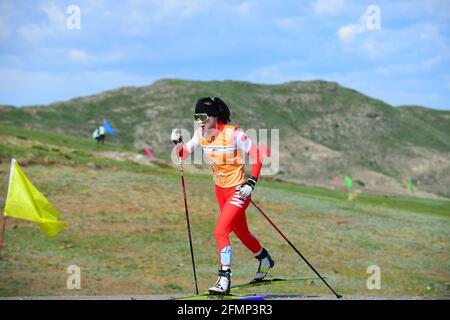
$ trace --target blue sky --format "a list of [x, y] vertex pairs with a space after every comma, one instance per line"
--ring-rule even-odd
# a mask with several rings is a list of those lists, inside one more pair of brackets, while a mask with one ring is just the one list
[[[287, 81], [321, 79], [334, 81], [395, 105], [416, 104], [438, 109], [450, 110], [450, 0], [376, 1], [325, 0], [295, 1], [157, 0], [108, 1], [104, 0], [40, 1], [0, 0], [0, 104], [24, 105], [48, 103], [96, 93], [123, 86], [143, 86], [161, 78], [176, 78], [202, 80], [241, 80], [259, 83], [282, 83]], [[67, 6], [74, 4], [81, 9], [80, 29], [67, 29]], [[369, 5], [376, 5], [380, 10], [380, 29], [368, 28], [366, 22], [372, 18], [366, 11]]]

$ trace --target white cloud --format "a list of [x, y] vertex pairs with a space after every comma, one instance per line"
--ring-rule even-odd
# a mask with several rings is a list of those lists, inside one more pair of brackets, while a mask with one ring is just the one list
[[280, 83], [288, 81], [299, 80], [304, 70], [306, 63], [302, 61], [295, 59], [290, 59], [292, 60], [282, 61], [277, 63], [266, 65], [260, 66], [242, 77], [244, 81], [245, 80], [254, 82], [259, 83]]
[[96, 55], [92, 55], [88, 53], [84, 50], [78, 49], [67, 49], [67, 55], [68, 59], [72, 62], [88, 64], [89, 63], [93, 64], [93, 63], [97, 64], [106, 63], [114, 63], [119, 61], [123, 58], [122, 53], [116, 52], [112, 52], [105, 54]]
[[431, 20], [435, 22], [440, 21], [446, 23], [450, 18], [450, 2], [447, 0], [429, 0], [425, 1], [421, 0], [395, 1], [389, 0], [377, 0], [372, 3], [379, 5], [383, 12], [387, 12], [398, 13], [399, 17], [405, 17], [412, 20], [422, 19]]
[[[370, 67], [362, 68], [357, 71], [346, 71], [325, 73], [310, 72], [311, 69], [307, 61], [292, 60], [286, 60], [270, 65], [261, 66], [255, 69], [241, 78], [244, 80], [260, 83], [281, 83], [289, 81], [306, 80], [316, 80], [320, 79], [328, 81], [335, 81], [343, 86], [357, 90], [362, 93], [377, 99], [380, 99], [392, 105], [399, 105], [412, 104], [441, 109], [448, 109], [448, 95], [442, 94], [436, 83], [431, 82], [426, 67], [428, 59], [418, 64], [394, 64], [381, 67]], [[450, 74], [444, 79], [445, 87], [450, 86]], [[440, 60], [436, 58], [431, 60]]]
[[339, 29], [337, 33], [340, 39], [344, 41], [350, 41], [354, 39], [358, 34], [363, 33], [366, 29], [364, 25], [360, 24], [351, 24], [343, 26]]
[[[114, 3], [103, 1], [90, 1], [80, 0], [75, 3], [81, 8], [81, 29], [84, 30], [84, 23], [89, 23], [89, 30], [109, 32], [117, 32], [123, 35], [134, 35], [141, 36], [169, 31], [174, 26], [178, 26], [182, 25], [184, 21], [191, 19], [195, 16], [208, 10], [211, 5], [210, 1], [204, 0], [132, 0], [125, 2], [118, 2]], [[59, 2], [47, 1], [38, 9], [45, 14], [45, 19], [32, 23], [26, 23], [18, 28], [19, 33], [24, 40], [35, 43], [51, 38], [55, 38], [69, 32], [66, 26], [69, 15], [66, 12], [66, 7]], [[241, 10], [245, 10], [246, 6], [244, 4]]]
[[160, 11], [159, 16], [169, 16], [178, 15], [184, 17], [190, 17], [194, 16], [199, 13], [204, 12], [209, 6], [209, 2], [205, 0], [160, 0], [154, 1], [158, 6]]
[[439, 55], [423, 61], [423, 62], [419, 63], [413, 63], [393, 64], [385, 66], [375, 68], [374, 72], [381, 75], [390, 77], [397, 76], [410, 76], [414, 75], [421, 74], [428, 72], [437, 65], [439, 65], [446, 60]]
[[441, 58], [443, 57], [439, 55], [437, 56], [435, 56], [425, 61], [424, 62], [423, 64], [424, 68], [428, 70], [433, 68], [436, 65], [440, 63], [445, 59]]
[[346, 7], [346, 1], [344, 0], [316, 0], [316, 1], [313, 6], [316, 13], [321, 15], [324, 14], [330, 14], [334, 15], [338, 14], [343, 11]]
[[175, 29], [182, 29], [181, 27], [186, 21], [191, 19], [198, 15], [207, 11], [211, 7], [211, 2], [206, 0], [136, 0], [129, 2], [125, 2], [115, 7], [105, 7], [108, 13], [107, 22], [112, 21], [116, 22], [114, 28], [118, 28], [123, 35], [141, 36], [155, 34], [160, 34], [163, 32], [170, 32]]
[[39, 9], [46, 14], [46, 20], [39, 23], [26, 24], [18, 28], [19, 33], [23, 39], [29, 42], [38, 42], [46, 39], [51, 37], [55, 37], [60, 34], [64, 31], [66, 31], [66, 24], [64, 10], [54, 2], [50, 1], [42, 5]]
[[282, 18], [275, 19], [275, 22], [281, 29], [293, 32], [301, 32], [307, 29], [308, 24], [303, 17], [284, 17]]
[[76, 62], [90, 62], [94, 60], [94, 57], [88, 55], [84, 50], [76, 49], [70, 49], [69, 51], [68, 49], [68, 54], [69, 60]]
[[[336, 34], [343, 52], [347, 54], [357, 55], [361, 58], [368, 58], [369, 62], [374, 61], [389, 63], [398, 65], [400, 61], [406, 64], [414, 62], [421, 70], [430, 69], [448, 58], [446, 52], [450, 52], [450, 42], [446, 32], [448, 28], [447, 22], [443, 23], [441, 19], [449, 13], [439, 14], [440, 9], [446, 11], [450, 4], [437, 0], [430, 0], [429, 4], [433, 9], [428, 8], [428, 3], [416, 0], [397, 2], [380, 0], [377, 3], [381, 20], [380, 29], [369, 29], [370, 23], [376, 16], [376, 12], [367, 9], [363, 13], [364, 7], [360, 8], [362, 14], [357, 21], [343, 25], [337, 30]], [[404, 22], [406, 18], [407, 23], [401, 23], [397, 26], [395, 22]], [[429, 61], [423, 62], [427, 57]], [[384, 14], [387, 18], [385, 23]]]
[[65, 22], [66, 18], [65, 14], [61, 7], [57, 6], [56, 3], [51, 1], [44, 4], [41, 8], [41, 10], [45, 12], [49, 21], [50, 26], [66, 26]]
[[250, 18], [262, 18], [258, 15], [261, 13], [260, 9], [269, 6], [270, 4], [263, 0], [256, 0], [222, 1], [218, 1], [210, 0], [209, 2], [210, 4], [207, 10], [209, 14], [221, 13], [221, 16], [227, 16], [236, 17], [236, 15], [243, 16]]
[[52, 34], [51, 29], [44, 25], [31, 24], [19, 27], [18, 31], [22, 38], [27, 41], [30, 42], [37, 42], [48, 36]]
[[[103, 86], [87, 81], [80, 81], [85, 75], [82, 71], [91, 68], [96, 70], [122, 68], [122, 74], [105, 71], [105, 75], [135, 81], [128, 70], [156, 71], [158, 78], [170, 72], [179, 77], [210, 79], [236, 78], [243, 74], [245, 80], [268, 83], [317, 78], [335, 73], [335, 78], [344, 77], [345, 84], [382, 97], [384, 92], [382, 77], [390, 78], [389, 86], [395, 84], [391, 79], [407, 75], [417, 80], [432, 81], [439, 79], [438, 87], [443, 90], [440, 96], [445, 97], [450, 79], [446, 78], [450, 49], [448, 32], [449, 0], [376, 1], [383, 12], [382, 30], [368, 30], [362, 19], [365, 7], [364, 2], [337, 0], [314, 0], [300, 6], [298, 1], [282, 2], [270, 0], [232, 0], [228, 1], [210, 0], [131, 0], [124, 2], [105, 0], [79, 0], [75, 2], [82, 10], [82, 31], [67, 31], [65, 5], [71, 2], [42, 0], [21, 5], [13, 0], [0, 0], [0, 41], [3, 45], [0, 57], [0, 68], [15, 68], [23, 70], [45, 70], [49, 73], [40, 77], [35, 73], [26, 73], [30, 80], [47, 81], [55, 86], [53, 91], [44, 88], [42, 92], [52, 98], [61, 90], [66, 92], [64, 96], [70, 97], [69, 84], [58, 85], [62, 81], [73, 82], [72, 91], [82, 95], [87, 85], [103, 90]], [[22, 99], [28, 91], [16, 89], [3, 82], [7, 86], [0, 90], [2, 97], [9, 96], [11, 102]], [[373, 72], [377, 86], [363, 85], [363, 77], [351, 76], [343, 77], [351, 70], [365, 70], [368, 84]], [[16, 81], [17, 88], [34, 89], [25, 76], [20, 78], [26, 86]], [[204, 50], [205, 38], [215, 50]], [[75, 74], [74, 80], [62, 77], [64, 73]], [[38, 102], [42, 100], [36, 89], [34, 99]], [[6, 3], [10, 6], [9, 10], [4, 10]]]
[[243, 15], [247, 15], [251, 13], [253, 8], [254, 3], [251, 1], [245, 1], [235, 6], [235, 9], [238, 14]]
[[357, 23], [354, 23], [345, 25], [338, 29], [337, 34], [339, 36], [340, 40], [345, 42], [349, 42], [355, 39], [358, 35], [363, 33], [367, 31], [372, 31], [377, 32], [373, 30], [369, 30], [367, 24], [368, 20], [370, 17], [368, 12], [369, 6], [362, 14], [359, 18]]
[[447, 97], [439, 93], [438, 89], [426, 79], [419, 77], [412, 77], [406, 74], [405, 75], [393, 74], [388, 77], [373, 70], [369, 69], [365, 70], [350, 72], [341, 72], [319, 75], [309, 75], [308, 79], [323, 79], [329, 81], [335, 81], [343, 86], [354, 89], [364, 94], [374, 98], [379, 99], [394, 106], [401, 105], [421, 105], [427, 107], [440, 108], [438, 109], [448, 108]]
[[[419, 24], [410, 25], [404, 28], [396, 29], [369, 30], [364, 32], [361, 36], [355, 38], [355, 41], [346, 42], [342, 41], [344, 51], [354, 53], [358, 53], [366, 56], [373, 60], [384, 60], [388, 61], [397, 60], [414, 60], [418, 63], [422, 63], [426, 58], [431, 59], [427, 64], [430, 69], [434, 65], [440, 62], [438, 56], [448, 59], [450, 50], [450, 43], [448, 38], [440, 32], [439, 28], [429, 23], [417, 23]], [[419, 36], [426, 33], [426, 37]]]

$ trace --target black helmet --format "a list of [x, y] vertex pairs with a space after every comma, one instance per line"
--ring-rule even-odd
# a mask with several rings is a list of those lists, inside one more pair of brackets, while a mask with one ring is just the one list
[[201, 114], [203, 113], [209, 116], [213, 116], [218, 118], [220, 122], [224, 123], [228, 123], [230, 120], [230, 111], [228, 107], [220, 98], [216, 97], [213, 98], [207, 97], [206, 98], [202, 98], [197, 101], [195, 109], [195, 114]]
[[217, 117], [219, 114], [219, 109], [217, 103], [215, 102], [215, 98], [206, 97], [206, 98], [199, 99], [196, 104], [195, 111], [196, 114], [202, 113], [206, 113], [209, 116], [213, 116]]

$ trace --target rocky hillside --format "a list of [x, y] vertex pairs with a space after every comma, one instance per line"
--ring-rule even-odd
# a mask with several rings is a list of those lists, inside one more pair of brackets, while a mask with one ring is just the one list
[[0, 106], [0, 124], [17, 126], [64, 133], [76, 136], [89, 137], [96, 126], [105, 117], [118, 130], [120, 142], [133, 144], [138, 147], [148, 146], [159, 158], [168, 159], [172, 146], [168, 139], [172, 127], [181, 127], [193, 131], [193, 108], [197, 98], [205, 96], [221, 96], [229, 105], [232, 112], [232, 123], [238, 123], [245, 129], [279, 129], [280, 139], [280, 170], [275, 178], [334, 187], [342, 187], [342, 179], [337, 183], [334, 176], [350, 175], [355, 182], [355, 187], [362, 190], [407, 194], [406, 181], [408, 177], [412, 178], [418, 194], [450, 197], [450, 111], [439, 111], [417, 106], [395, 107], [333, 82], [316, 81], [300, 82], [291, 82], [279, 85], [264, 85], [233, 81], [192, 81], [167, 79], [158, 81], [149, 86], [141, 87], [128, 87], [43, 106], [30, 106], [19, 108], [8, 106]]

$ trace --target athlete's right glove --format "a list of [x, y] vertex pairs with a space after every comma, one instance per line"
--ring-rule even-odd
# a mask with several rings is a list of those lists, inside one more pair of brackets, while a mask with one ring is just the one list
[[176, 129], [172, 129], [171, 137], [171, 141], [176, 144], [182, 142], [182, 140], [181, 129], [175, 128]]

